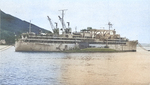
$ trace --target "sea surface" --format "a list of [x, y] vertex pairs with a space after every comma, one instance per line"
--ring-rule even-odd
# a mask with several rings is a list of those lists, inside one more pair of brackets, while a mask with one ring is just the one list
[[146, 51], [140, 48], [137, 48], [137, 52], [133, 52], [111, 53], [67, 53], [45, 52], [15, 52], [14, 47], [12, 47], [8, 49], [0, 52], [0, 85], [150, 85], [150, 51]]

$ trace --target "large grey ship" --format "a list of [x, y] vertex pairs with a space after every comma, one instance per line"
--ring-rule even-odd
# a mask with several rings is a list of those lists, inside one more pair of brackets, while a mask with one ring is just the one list
[[64, 10], [62, 10], [62, 17], [59, 16], [62, 26], [62, 30], [61, 28], [62, 33], [60, 35], [59, 30], [60, 30], [57, 26], [57, 22], [55, 28], [52, 23], [50, 18], [48, 16], [48, 20], [50, 21], [51, 28], [52, 26], [53, 33], [46, 33], [48, 34], [41, 33], [40, 35], [34, 34], [36, 33], [31, 32], [31, 25], [28, 33], [24, 33], [20, 36], [22, 37], [16, 41], [15, 46], [15, 51], [53, 51], [51, 52], [58, 51], [56, 52], [63, 51], [76, 49], [93, 48], [107, 48], [114, 49], [118, 51], [136, 51], [136, 47], [138, 42], [137, 40], [133, 41], [130, 41], [129, 39], [122, 37], [118, 34], [116, 34], [116, 31], [111, 29], [112, 24], [109, 22], [108, 24], [109, 28], [108, 30], [104, 29], [94, 29], [90, 27], [89, 27], [86, 29], [84, 29], [79, 32], [71, 32], [70, 24], [68, 21], [68, 27], [65, 25], [63, 17], [64, 17]]

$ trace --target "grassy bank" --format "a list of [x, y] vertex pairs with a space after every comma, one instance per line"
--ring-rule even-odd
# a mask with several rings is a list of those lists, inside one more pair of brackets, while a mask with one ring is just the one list
[[113, 49], [105, 48], [84, 48], [86, 49], [81, 49], [67, 50], [63, 52], [72, 53], [80, 53], [93, 52], [91, 53], [98, 52], [119, 52]]

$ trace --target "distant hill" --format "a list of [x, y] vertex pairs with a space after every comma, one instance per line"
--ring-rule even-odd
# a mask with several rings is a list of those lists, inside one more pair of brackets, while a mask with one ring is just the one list
[[150, 44], [146, 43], [139, 43], [144, 47], [150, 47]]
[[[31, 23], [22, 20], [11, 15], [7, 14], [2, 11], [0, 11], [1, 15], [0, 17], [1, 19], [0, 25], [1, 23], [0, 32], [0, 40], [3, 39], [5, 39], [7, 44], [11, 44], [15, 43], [15, 35], [20, 35], [21, 33], [25, 33], [29, 31], [29, 24]], [[33, 24], [31, 24], [32, 28], [32, 32], [35, 32], [37, 35], [41, 29], [43, 32], [47, 32], [48, 31], [44, 29], [37, 26]]]

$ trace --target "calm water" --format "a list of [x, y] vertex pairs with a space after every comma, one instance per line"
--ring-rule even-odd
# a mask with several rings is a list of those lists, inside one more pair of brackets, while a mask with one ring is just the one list
[[61, 74], [62, 65], [58, 63], [62, 62], [61, 61], [60, 59], [62, 59], [66, 56], [65, 55], [64, 53], [50, 53], [26, 52], [14, 52], [14, 47], [11, 47], [11, 48], [5, 51], [2, 51], [0, 55], [0, 83], [5, 85], [9, 84], [20, 85], [22, 84], [27, 85], [27, 84], [32, 85], [40, 84], [41, 85], [58, 85], [61, 83], [58, 79]]
[[11, 47], [11, 48], [4, 51], [0, 52], [0, 84], [3, 85], [149, 85], [150, 83], [150, 52], [146, 52], [140, 49], [138, 52], [115, 53], [68, 53], [70, 54], [64, 53], [40, 52], [16, 52], [14, 51], [14, 47]]

